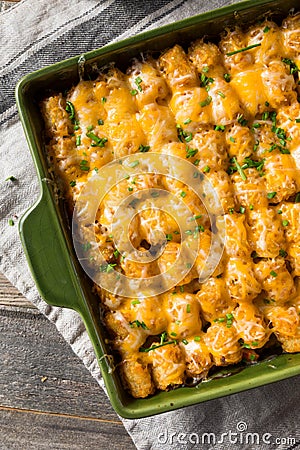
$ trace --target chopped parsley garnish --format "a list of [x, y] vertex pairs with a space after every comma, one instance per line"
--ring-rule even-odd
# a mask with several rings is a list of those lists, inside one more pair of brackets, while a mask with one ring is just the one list
[[270, 275], [273, 277], [277, 277], [277, 273], [273, 270], [271, 272], [270, 270]]
[[226, 52], [226, 56], [232, 56], [238, 53], [239, 53], [250, 50], [257, 47], [261, 46], [261, 43], [257, 44], [254, 44], [237, 50], [227, 53]]
[[203, 107], [208, 106], [212, 101], [212, 97], [210, 96], [208, 96], [204, 101], [200, 102], [200, 106]]
[[276, 196], [277, 192], [270, 192], [267, 194], [267, 198], [269, 199], [272, 199]]
[[146, 146], [142, 144], [139, 146], [139, 152], [145, 153], [149, 151], [150, 150], [150, 146]]

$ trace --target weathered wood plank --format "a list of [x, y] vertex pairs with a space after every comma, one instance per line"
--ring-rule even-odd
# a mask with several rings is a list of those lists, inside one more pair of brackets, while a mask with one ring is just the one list
[[32, 450], [36, 449], [41, 450], [61, 450], [65, 449], [70, 450], [95, 450], [104, 449], [131, 450], [135, 448], [130, 438], [127, 434], [123, 426], [113, 423], [103, 423], [96, 419], [86, 419], [35, 413], [17, 410], [4, 410], [0, 408], [0, 422], [1, 426], [0, 443], [1, 450]]
[[4, 275], [0, 273], [0, 305], [6, 306], [10, 306], [30, 308], [35, 308], [35, 306], [26, 299], [12, 284], [8, 281]]
[[57, 331], [55, 326], [36, 310], [14, 311], [2, 306], [0, 310], [0, 405], [8, 407], [61, 413], [119, 421], [103, 391], [68, 345]]

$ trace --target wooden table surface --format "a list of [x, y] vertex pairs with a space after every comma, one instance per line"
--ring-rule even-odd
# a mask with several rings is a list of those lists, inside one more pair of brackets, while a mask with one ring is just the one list
[[30, 450], [57, 449], [84, 450], [125, 449], [130, 450], [135, 448], [130, 438], [102, 390], [79, 359], [64, 340], [53, 325], [8, 282], [4, 276], [0, 274], [0, 450]]

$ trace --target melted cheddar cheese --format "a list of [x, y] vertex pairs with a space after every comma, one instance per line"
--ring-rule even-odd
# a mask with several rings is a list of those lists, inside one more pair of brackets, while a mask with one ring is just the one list
[[[179, 44], [167, 49], [156, 59], [148, 55], [133, 60], [125, 74], [114, 65], [101, 69], [94, 80], [82, 80], [65, 94], [55, 93], [44, 100], [41, 105], [47, 139], [45, 148], [50, 168], [66, 201], [70, 215], [83, 189], [96, 173], [112, 161], [128, 155], [154, 152], [163, 157], [172, 156], [191, 163], [198, 183], [207, 180], [215, 193], [208, 198], [209, 211], [194, 187], [183, 180], [183, 174], [140, 173], [128, 176], [107, 191], [96, 212], [95, 220], [82, 230], [85, 257], [95, 267], [100, 264], [99, 251], [104, 258], [108, 268], [126, 276], [128, 284], [134, 279], [142, 280], [142, 290], [134, 292], [134, 299], [110, 292], [95, 283], [94, 291], [99, 298], [112, 349], [118, 353], [120, 373], [125, 387], [136, 398], [148, 397], [158, 389], [164, 390], [207, 377], [212, 367], [235, 364], [250, 356], [250, 362], [258, 360], [272, 334], [286, 352], [300, 351], [300, 227], [300, 87], [300, 13], [288, 15], [281, 26], [268, 19], [244, 31], [239, 28], [226, 29], [218, 45], [198, 39], [185, 51]], [[176, 218], [155, 206], [155, 194], [143, 201], [143, 193], [153, 189], [163, 191], [162, 197], [170, 206], [179, 202], [191, 211], [190, 228], [183, 232]], [[166, 288], [154, 296], [147, 296], [147, 281], [162, 274], [162, 287], [166, 287], [168, 271], [177, 264], [178, 279], [172, 288]], [[136, 261], [122, 248], [129, 243], [142, 256], [153, 259]], [[124, 203], [132, 193], [142, 202], [140, 210]], [[196, 255], [193, 241], [200, 236]], [[130, 214], [128, 230], [124, 225]]]

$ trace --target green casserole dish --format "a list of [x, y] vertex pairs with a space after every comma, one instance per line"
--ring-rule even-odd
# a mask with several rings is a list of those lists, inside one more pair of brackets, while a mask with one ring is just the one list
[[71, 308], [79, 313], [84, 322], [93, 346], [112, 405], [118, 414], [125, 418], [139, 418], [172, 410], [267, 384], [300, 374], [300, 354], [281, 354], [253, 365], [237, 369], [230, 374], [230, 369], [224, 368], [207, 382], [203, 382], [193, 387], [182, 387], [166, 392], [160, 392], [147, 399], [134, 399], [124, 390], [117, 371], [111, 372], [109, 361], [104, 355], [110, 354], [110, 350], [105, 343], [106, 331], [100, 320], [98, 300], [92, 293], [91, 284], [77, 260], [63, 207], [57, 199], [54, 185], [45, 181], [48, 177], [48, 170], [46, 158], [43, 148], [43, 120], [39, 107], [39, 102], [46, 92], [50, 90], [63, 91], [79, 81], [78, 69], [82, 60], [87, 71], [95, 62], [99, 67], [110, 62], [118, 61], [118, 68], [126, 67], [130, 59], [146, 50], [159, 51], [177, 43], [183, 45], [205, 34], [213, 42], [226, 27], [236, 24], [247, 25], [270, 11], [274, 20], [281, 20], [287, 15], [290, 9], [299, 6], [297, 0], [249, 0], [180, 21], [87, 53], [58, 63], [27, 75], [19, 82], [16, 88], [17, 106], [39, 179], [41, 192], [38, 200], [25, 214], [20, 221], [19, 229], [22, 242], [34, 280], [41, 296], [50, 305]]

